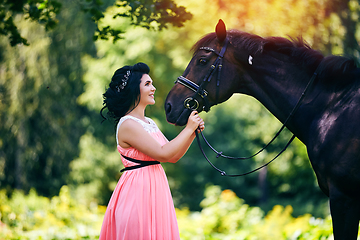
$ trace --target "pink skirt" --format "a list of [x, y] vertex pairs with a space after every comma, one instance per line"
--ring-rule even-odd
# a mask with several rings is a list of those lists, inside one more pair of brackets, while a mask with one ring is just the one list
[[[119, 181], [114, 191], [110, 200], [105, 214], [100, 236], [100, 240], [180, 240], [179, 233], [175, 211], [171, 194], [165, 173], [161, 165], [156, 165], [148, 166], [124, 172]], [[129, 156], [135, 158], [134, 156]]]

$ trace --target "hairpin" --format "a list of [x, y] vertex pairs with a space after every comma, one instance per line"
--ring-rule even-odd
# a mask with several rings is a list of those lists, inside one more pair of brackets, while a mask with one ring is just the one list
[[121, 83], [117, 86], [116, 87], [117, 91], [119, 92], [124, 89], [127, 84], [127, 82], [131, 73], [130, 69], [129, 71], [128, 69], [127, 73], [126, 73], [121, 81]]

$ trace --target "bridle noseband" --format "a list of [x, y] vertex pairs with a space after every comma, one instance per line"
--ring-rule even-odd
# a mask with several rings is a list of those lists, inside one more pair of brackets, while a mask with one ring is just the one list
[[174, 84], [178, 83], [186, 87], [195, 92], [194, 97], [189, 97], [184, 100], [184, 107], [191, 110], [198, 110], [200, 105], [196, 97], [198, 94], [203, 100], [203, 110], [207, 112], [210, 111], [211, 106], [207, 96], [208, 96], [208, 92], [205, 89], [206, 85], [210, 82], [214, 73], [218, 68], [218, 73], [216, 85], [216, 100], [214, 105], [218, 104], [219, 92], [220, 82], [222, 66], [222, 61], [229, 41], [227, 37], [224, 41], [224, 44], [220, 52], [219, 52], [209, 47], [202, 47], [199, 49], [215, 53], [218, 56], [214, 63], [211, 66], [208, 72], [201, 83], [200, 86], [183, 76], [178, 77]]

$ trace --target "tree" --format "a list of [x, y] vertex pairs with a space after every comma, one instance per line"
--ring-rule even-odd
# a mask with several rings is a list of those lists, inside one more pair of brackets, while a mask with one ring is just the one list
[[[11, 47], [20, 44], [29, 45], [28, 40], [20, 35], [18, 27], [14, 22], [14, 17], [20, 13], [25, 20], [35, 21], [44, 26], [46, 30], [54, 29], [59, 21], [57, 17], [58, 13], [63, 9], [62, 4], [65, 1], [43, 0], [0, 0], [0, 35], [9, 36]], [[117, 7], [117, 11], [112, 18], [122, 17], [131, 18], [132, 24], [150, 29], [161, 29], [166, 28], [168, 24], [179, 27], [183, 26], [184, 22], [192, 17], [191, 13], [187, 12], [184, 7], [176, 5], [173, 0], [153, 0], [149, 1], [143, 0], [138, 1], [132, 0], [127, 0], [123, 1], [116, 1], [114, 5]], [[81, 0], [77, 2], [83, 12], [88, 13], [89, 17], [97, 26], [93, 39], [106, 39], [113, 38], [113, 41], [117, 41], [124, 32], [122, 29], [115, 29], [110, 26], [99, 27], [98, 23], [104, 18], [103, 12], [108, 5], [114, 3], [114, 1], [105, 1], [106, 3], [100, 0]]]
[[328, 6], [327, 5], [326, 11], [328, 15], [332, 14], [336, 14], [340, 18], [341, 22], [345, 29], [345, 32], [343, 36], [343, 50], [346, 55], [360, 57], [360, 48], [358, 42], [356, 38], [356, 33], [358, 22], [358, 15], [360, 14], [360, 10], [359, 1], [343, 0], [332, 0]]
[[84, 53], [94, 55], [95, 50], [94, 43], [91, 39], [94, 27], [79, 10], [78, 5], [71, 0], [63, 1], [65, 8], [56, 16], [62, 23], [53, 31], [47, 32], [40, 26], [34, 22], [22, 21], [17, 18], [13, 19], [20, 29], [26, 29], [23, 34], [32, 44], [28, 46], [11, 47], [7, 39], [0, 39], [0, 57], [1, 61], [0, 76], [0, 188], [6, 189], [10, 192], [15, 188], [27, 191], [31, 188], [35, 188], [39, 194], [49, 196], [57, 194], [61, 186], [65, 184], [69, 170], [69, 164], [78, 154], [78, 145], [80, 136], [84, 135], [86, 123], [83, 118], [89, 115], [87, 108], [77, 105], [77, 98], [83, 91], [82, 75], [84, 71], [80, 62]]
[[61, 7], [60, 3], [56, 1], [40, 0], [0, 0], [0, 34], [5, 36], [9, 35], [10, 44], [13, 46], [20, 44], [28, 45], [28, 41], [20, 35], [18, 28], [14, 22], [15, 15], [20, 14], [24, 15], [25, 20], [38, 21], [39, 23], [44, 25], [46, 30], [52, 29], [56, 26], [57, 22], [55, 18]]

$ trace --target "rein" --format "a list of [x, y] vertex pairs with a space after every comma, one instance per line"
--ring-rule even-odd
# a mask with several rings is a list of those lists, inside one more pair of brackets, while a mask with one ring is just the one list
[[[239, 174], [228, 174], [224, 171], [216, 167], [208, 158], [203, 149], [201, 145], [199, 136], [197, 131], [195, 131], [196, 136], [197, 140], [200, 150], [205, 158], [211, 166], [223, 176], [234, 177], [244, 176], [250, 174], [259, 170], [265, 167], [275, 160], [275, 159], [283, 153], [295, 138], [295, 135], [293, 135], [284, 148], [271, 160], [265, 164], [255, 169], [245, 173]], [[214, 150], [209, 144], [206, 140], [202, 132], [200, 133], [208, 145], [210, 147]]]
[[[185, 108], [192, 110], [197, 110], [200, 105], [198, 101], [194, 98], [198, 95], [204, 100], [203, 108], [207, 113], [211, 107], [207, 98], [208, 92], [204, 89], [204, 85], [210, 81], [214, 72], [218, 68], [218, 73], [216, 87], [216, 105], [218, 101], [219, 89], [221, 73], [222, 63], [222, 59], [226, 50], [228, 43], [228, 38], [226, 38], [224, 45], [219, 53], [215, 50], [211, 48], [207, 47], [202, 47], [199, 49], [213, 52], [218, 56], [214, 63], [212, 64], [210, 69], [200, 86], [188, 79], [182, 76], [178, 77], [174, 84], [179, 83], [195, 92], [194, 97], [189, 97], [185, 99], [184, 104]], [[283, 130], [290, 119], [301, 105], [302, 101], [306, 94], [309, 88], [317, 77], [319, 70], [319, 66], [318, 66], [305, 88], [296, 104], [285, 121], [282, 126], [276, 134], [264, 147], [254, 154], [249, 157], [235, 157], [227, 156], [216, 150], [207, 140], [202, 132], [200, 131], [202, 137], [207, 145], [211, 149], [217, 154], [216, 158], [222, 157], [222, 158], [238, 160], [244, 160], [253, 158], [267, 148], [280, 134]], [[201, 145], [199, 136], [198, 131], [195, 131], [196, 136], [199, 147], [203, 155], [210, 165], [223, 176], [233, 177], [244, 176], [250, 174], [259, 170], [270, 164], [272, 162], [284, 152], [294, 139], [296, 135], [293, 135], [283, 149], [271, 160], [265, 164], [251, 171], [245, 173], [239, 174], [228, 174], [224, 171], [218, 168], [209, 160], [204, 151]]]

